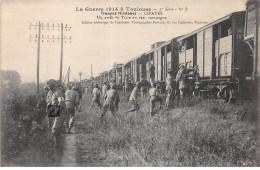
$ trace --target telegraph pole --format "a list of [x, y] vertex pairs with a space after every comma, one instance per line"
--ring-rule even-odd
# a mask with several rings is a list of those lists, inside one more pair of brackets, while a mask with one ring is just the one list
[[63, 23], [61, 23], [61, 50], [60, 65], [60, 83], [62, 83], [62, 71], [63, 57]]
[[[48, 23], [44, 25], [45, 24], [40, 22], [40, 20], [37, 24], [37, 22], [34, 24], [30, 23], [29, 29], [32, 31], [35, 36], [32, 36], [32, 34], [30, 34], [29, 41], [32, 41], [37, 42], [38, 40], [37, 55], [37, 94], [39, 94], [39, 78], [40, 58], [40, 48], [41, 42], [44, 43], [44, 42], [49, 43], [53, 43], [61, 41], [61, 47], [60, 66], [60, 75], [59, 80], [60, 78], [60, 82], [62, 85], [62, 76], [63, 56], [63, 43], [71, 43], [71, 37], [70, 35], [67, 39], [63, 32], [65, 28], [65, 31], [69, 31], [72, 27], [67, 26], [67, 24], [66, 23], [64, 28], [63, 25], [63, 23], [55, 25], [54, 22], [52, 25]], [[60, 31], [61, 29], [61, 37], [53, 35], [50, 35], [51, 31]], [[42, 31], [44, 33], [46, 33], [46, 35], [42, 35]]]
[[37, 56], [37, 96], [39, 93], [39, 67], [40, 61], [39, 63], [40, 57], [40, 40], [41, 28], [41, 24], [39, 20], [38, 26], [39, 25], [38, 40]]

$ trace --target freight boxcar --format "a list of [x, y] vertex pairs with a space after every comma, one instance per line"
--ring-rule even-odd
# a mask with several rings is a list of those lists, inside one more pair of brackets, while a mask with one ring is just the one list
[[180, 45], [179, 58], [179, 64], [187, 64], [187, 68], [198, 66], [199, 70], [200, 79], [197, 83], [199, 88], [207, 91], [213, 88], [217, 88], [224, 98], [229, 98], [230, 92], [234, 93], [234, 91], [238, 92], [240, 89], [240, 82], [246, 77], [251, 75], [251, 70], [250, 70], [252, 62], [250, 55], [249, 49], [244, 41], [244, 22], [245, 11], [232, 13], [209, 24], [178, 39]]

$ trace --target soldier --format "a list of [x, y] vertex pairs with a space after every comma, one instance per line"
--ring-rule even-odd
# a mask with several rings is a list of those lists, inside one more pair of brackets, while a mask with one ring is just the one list
[[70, 131], [74, 123], [74, 120], [76, 107], [79, 102], [79, 95], [77, 91], [77, 87], [75, 85], [73, 88], [66, 91], [65, 96], [65, 101], [67, 109], [67, 117], [66, 124], [68, 129], [67, 132], [68, 134], [72, 133]]
[[54, 138], [54, 142], [55, 146], [59, 146], [60, 144], [60, 134], [62, 130], [63, 125], [66, 117], [66, 105], [64, 99], [64, 94], [56, 85], [56, 81], [52, 79], [50, 79], [47, 83], [50, 93], [48, 97], [47, 106], [47, 108], [55, 108], [54, 123], [53, 121], [52, 129], [52, 133]]
[[122, 83], [123, 89], [123, 93], [125, 93], [125, 82]]
[[186, 69], [185, 67], [182, 63], [179, 68], [180, 68], [176, 76], [176, 81], [178, 81], [180, 94], [180, 98], [183, 99], [184, 99], [184, 98], [186, 94], [186, 86], [185, 77], [186, 79], [185, 74]]
[[141, 91], [141, 95], [144, 100], [145, 96], [146, 98], [147, 88], [146, 86], [141, 86], [141, 90], [139, 91]]
[[114, 103], [115, 112], [117, 113], [118, 111], [119, 106], [118, 106], [120, 101], [119, 96], [119, 94], [118, 85], [115, 83], [111, 85], [112, 89], [116, 90], [115, 91], [115, 97], [116, 95]]
[[129, 91], [129, 82], [128, 75], [125, 75], [125, 92], [124, 90], [125, 93]]
[[90, 107], [90, 111], [95, 103], [96, 103], [100, 109], [101, 111], [102, 109], [102, 107], [100, 101], [100, 90], [98, 88], [98, 84], [95, 84], [94, 88], [92, 92], [93, 98], [92, 99], [92, 103]]
[[111, 85], [111, 89], [107, 91], [105, 98], [105, 100], [103, 108], [101, 115], [101, 119], [105, 115], [108, 110], [111, 111], [112, 114], [114, 114], [118, 109], [119, 95], [117, 90], [116, 89], [116, 84], [112, 84], [114, 85]]
[[79, 112], [81, 111], [81, 107], [80, 102], [81, 104], [83, 94], [82, 90], [81, 85], [77, 85], [76, 87], [78, 87], [76, 89], [79, 95], [79, 100], [77, 105], [76, 108]]
[[[53, 117], [49, 117], [48, 114], [46, 118], [47, 120], [47, 128], [51, 128], [53, 124], [54, 118]], [[48, 91], [47, 95], [46, 100], [48, 102], [52, 100], [51, 98], [52, 96], [52, 92], [53, 91], [49, 90], [49, 86], [47, 84], [46, 86], [48, 90]], [[49, 104], [47, 102], [46, 106]]]
[[140, 107], [138, 103], [138, 99], [139, 93], [140, 83], [138, 82], [137, 81], [136, 86], [132, 91], [131, 96], [130, 94], [130, 99], [129, 99], [132, 104], [133, 104], [134, 108], [131, 109], [126, 112], [127, 113], [136, 111], [136, 113], [139, 111]]
[[159, 108], [161, 109], [162, 101], [162, 99], [159, 95], [158, 89], [156, 88], [156, 84], [154, 83], [152, 83], [152, 87], [149, 91], [150, 99], [150, 111], [149, 109], [150, 113], [150, 117], [152, 117], [154, 113], [154, 109], [155, 105], [156, 102], [160, 102], [160, 104]]
[[175, 84], [174, 80], [172, 76], [173, 70], [171, 69], [169, 69], [168, 74], [166, 80], [166, 95], [167, 93], [166, 100], [166, 107], [169, 108], [170, 106], [174, 107], [173, 103], [175, 95]]
[[149, 68], [150, 80], [150, 82], [151, 86], [153, 82], [154, 84], [155, 72], [155, 68], [153, 64], [151, 64]]
[[141, 83], [141, 88], [140, 92], [141, 90], [141, 95], [143, 99], [145, 98], [148, 91], [148, 86], [149, 88], [150, 84], [143, 76], [142, 79], [140, 83]]
[[102, 87], [102, 94], [103, 100], [105, 100], [106, 92], [108, 91], [108, 87], [106, 83], [105, 81]]

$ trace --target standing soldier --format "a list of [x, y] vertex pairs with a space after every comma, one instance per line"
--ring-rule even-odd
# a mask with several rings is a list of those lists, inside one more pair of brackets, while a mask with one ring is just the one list
[[156, 102], [160, 102], [160, 104], [159, 108], [161, 109], [162, 101], [162, 99], [159, 95], [158, 89], [156, 88], [156, 84], [154, 83], [152, 83], [152, 86], [150, 90], [149, 89], [150, 101], [150, 117], [152, 117], [154, 113], [154, 109], [155, 105]]
[[108, 110], [111, 111], [112, 114], [114, 114], [118, 109], [119, 95], [117, 90], [116, 89], [116, 84], [112, 84], [114, 85], [111, 85], [111, 89], [107, 91], [105, 98], [105, 100], [103, 108], [101, 115], [101, 117], [102, 119]]
[[77, 84], [76, 89], [79, 95], [79, 99], [78, 103], [76, 107], [77, 110], [78, 108], [78, 111], [81, 111], [81, 105], [80, 105], [82, 98], [83, 94], [82, 90], [81, 85], [78, 85]]
[[151, 86], [153, 82], [154, 84], [155, 72], [155, 68], [153, 64], [151, 64], [149, 68], [150, 80], [150, 82]]
[[142, 85], [141, 88], [140, 92], [141, 90], [141, 95], [143, 99], [146, 97], [147, 89], [147, 87]]
[[102, 87], [102, 92], [103, 102], [105, 100], [106, 92], [108, 91], [108, 87], [106, 83], [105, 81]]
[[50, 90], [47, 103], [47, 108], [55, 108], [55, 109], [54, 113], [52, 113], [55, 118], [54, 117], [54, 122], [52, 128], [52, 133], [54, 138], [54, 142], [55, 146], [59, 146], [60, 144], [60, 136], [66, 115], [66, 105], [64, 99], [64, 94], [56, 85], [56, 81], [52, 79], [50, 79], [47, 83], [49, 90]]
[[93, 98], [92, 99], [92, 103], [90, 107], [90, 111], [91, 110], [94, 104], [95, 104], [95, 102], [102, 111], [102, 107], [100, 101], [100, 90], [98, 88], [98, 84], [95, 84], [94, 88], [92, 92]]
[[173, 100], [174, 102], [175, 94], [175, 84], [174, 80], [172, 76], [173, 71], [171, 68], [168, 72], [168, 74], [166, 80], [166, 94], [167, 92], [166, 101], [166, 106], [167, 108], [171, 106], [174, 107]]
[[77, 87], [75, 85], [72, 89], [68, 89], [65, 94], [65, 100], [67, 108], [67, 117], [66, 124], [68, 129], [67, 132], [68, 134], [72, 133], [70, 131], [74, 123], [74, 120], [76, 107], [79, 102], [79, 95], [77, 91]]
[[[51, 100], [52, 95], [52, 91], [49, 89], [49, 85], [46, 85], [45, 88], [45, 90], [47, 86], [48, 91], [46, 99], [47, 105], [48, 107], [48, 101], [49, 103], [52, 99]], [[51, 128], [53, 124], [54, 118], [53, 117], [49, 117], [48, 114], [46, 118], [47, 120], [47, 128]]]
[[119, 92], [117, 84], [113, 84], [112, 87], [113, 90], [113, 87], [116, 92], [114, 93], [116, 93], [115, 96], [116, 96], [115, 99], [114, 105], [116, 114], [118, 111], [119, 106], [118, 106], [120, 101], [119, 94]]
[[184, 99], [185, 94], [186, 95], [185, 91], [186, 93], [185, 89], [186, 91], [185, 82], [185, 70], [186, 70], [184, 65], [182, 63], [179, 68], [180, 68], [176, 76], [176, 81], [178, 82], [180, 94], [180, 98], [181, 100]]
[[125, 75], [125, 92], [124, 90], [125, 93], [128, 92], [129, 84], [128, 75]]
[[142, 79], [140, 83], [141, 83], [141, 95], [143, 99], [145, 98], [148, 91], [148, 86], [149, 88], [150, 84], [142, 75]]
[[139, 111], [140, 107], [138, 103], [138, 99], [139, 93], [140, 83], [138, 82], [137, 81], [136, 86], [132, 91], [131, 96], [130, 94], [130, 99], [129, 99], [132, 104], [133, 104], [134, 108], [131, 109], [126, 112], [127, 113], [136, 111], [137, 112]]

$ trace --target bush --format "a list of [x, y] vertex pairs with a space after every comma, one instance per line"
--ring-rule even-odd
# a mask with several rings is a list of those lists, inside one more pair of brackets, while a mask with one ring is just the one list
[[[51, 159], [50, 153], [48, 152], [48, 148], [51, 149], [52, 140], [51, 135], [46, 132], [46, 134], [30, 134], [28, 128], [28, 124], [21, 119], [26, 116], [30, 116], [35, 113], [33, 110], [36, 106], [38, 99], [38, 97], [32, 89], [36, 89], [36, 83], [24, 84], [20, 84], [20, 77], [18, 73], [14, 71], [1, 71], [3, 79], [1, 83], [1, 158], [2, 166], [28, 166], [43, 165]], [[41, 95], [45, 95], [43, 90], [41, 87]], [[49, 164], [44, 165], [50, 165], [50, 161]]]

